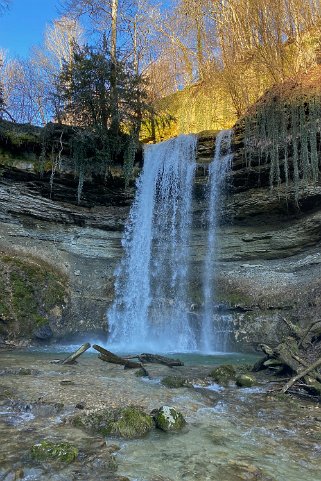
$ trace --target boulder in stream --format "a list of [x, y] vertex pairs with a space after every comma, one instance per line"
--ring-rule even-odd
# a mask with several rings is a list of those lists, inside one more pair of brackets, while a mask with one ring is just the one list
[[73, 462], [78, 456], [78, 449], [70, 444], [66, 442], [62, 443], [55, 443], [45, 440], [41, 442], [32, 446], [31, 450], [31, 454], [32, 458], [38, 461], [43, 461], [54, 460], [69, 463]]
[[241, 374], [236, 377], [236, 384], [239, 388], [240, 387], [246, 388], [251, 387], [256, 384], [256, 379], [252, 376], [248, 374]]
[[221, 365], [216, 367], [211, 371], [210, 375], [213, 380], [217, 383], [224, 386], [228, 385], [230, 381], [234, 381], [236, 377], [236, 371], [233, 365]]
[[115, 436], [128, 439], [140, 438], [146, 435], [154, 426], [152, 417], [143, 411], [142, 408], [135, 406], [130, 406], [123, 408], [118, 408], [104, 409], [97, 411], [82, 413], [73, 418], [72, 423], [76, 426], [90, 432], [99, 433], [105, 436]]
[[173, 407], [167, 406], [163, 406], [155, 412], [154, 416], [156, 427], [166, 432], [175, 432], [179, 431], [186, 425], [186, 421], [182, 414]]

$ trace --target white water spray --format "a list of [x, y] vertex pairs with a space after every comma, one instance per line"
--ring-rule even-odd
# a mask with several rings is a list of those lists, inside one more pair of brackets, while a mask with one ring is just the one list
[[231, 145], [232, 137], [232, 130], [226, 130], [219, 133], [216, 139], [216, 144], [214, 158], [209, 168], [209, 177], [208, 184], [209, 188], [208, 195], [208, 232], [206, 250], [203, 267], [203, 307], [201, 327], [200, 348], [201, 351], [207, 353], [218, 351], [224, 351], [226, 347], [226, 332], [224, 329], [224, 316], [214, 315], [215, 301], [214, 281], [215, 269], [215, 262], [217, 258], [218, 243], [217, 238], [218, 223], [221, 209], [222, 209], [222, 200], [226, 180], [226, 176], [231, 167], [232, 157]]
[[178, 351], [191, 351], [197, 348], [196, 336], [188, 317], [188, 307], [189, 264], [190, 250], [189, 245], [192, 215], [192, 194], [196, 163], [195, 163], [197, 139], [194, 135], [186, 135], [155, 145], [146, 147], [143, 173], [138, 182], [136, 198], [131, 210], [123, 242], [125, 254], [116, 274], [116, 298], [108, 314], [110, 333], [109, 344], [116, 350], [143, 352], [145, 350], [161, 352]]

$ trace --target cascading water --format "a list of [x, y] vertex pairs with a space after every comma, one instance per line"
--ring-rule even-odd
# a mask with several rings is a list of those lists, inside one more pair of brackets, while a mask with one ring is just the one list
[[213, 316], [215, 297], [214, 285], [215, 263], [217, 255], [217, 231], [220, 212], [222, 205], [222, 200], [226, 180], [226, 176], [231, 167], [232, 157], [231, 145], [232, 137], [232, 130], [226, 130], [219, 133], [216, 139], [216, 144], [214, 158], [209, 168], [208, 193], [208, 203], [207, 216], [208, 230], [206, 250], [203, 267], [203, 304], [200, 343], [200, 351], [207, 353], [215, 351], [225, 351], [226, 331], [224, 328], [224, 316]]
[[179, 351], [191, 351], [197, 348], [196, 334], [190, 325], [188, 316], [189, 254], [189, 246], [192, 211], [192, 194], [196, 163], [195, 158], [197, 139], [194, 135], [186, 135], [155, 145], [146, 147], [143, 173], [138, 182], [136, 198], [131, 211], [123, 242], [125, 254], [116, 274], [116, 298], [108, 314], [110, 333], [109, 342], [116, 350], [131, 351], [140, 351], [147, 350], [160, 352]]

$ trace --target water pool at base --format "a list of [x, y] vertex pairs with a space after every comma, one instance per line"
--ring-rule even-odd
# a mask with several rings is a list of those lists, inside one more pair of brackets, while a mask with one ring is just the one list
[[[101, 362], [91, 353], [83, 355], [76, 366], [63, 366], [49, 363], [54, 359], [63, 358], [66, 353], [1, 351], [0, 356], [0, 436], [3, 441], [0, 445], [0, 480], [10, 481], [16, 479], [35, 481], [117, 480], [117, 476], [126, 476], [132, 481], [237, 481], [241, 480], [278, 481], [320, 481], [321, 455], [321, 404], [266, 392], [271, 388], [271, 384], [261, 384], [251, 389], [238, 389], [234, 385], [220, 390], [209, 387], [169, 389], [154, 380], [167, 372], [176, 373], [179, 368], [153, 367], [152, 381], [144, 381], [122, 367]], [[141, 406], [148, 412], [163, 405], [173, 406], [182, 412], [187, 421], [186, 431], [178, 434], [166, 434], [155, 429], [144, 439], [126, 441], [87, 434], [68, 423], [68, 419], [76, 412], [80, 403], [88, 409], [136, 404]], [[69, 465], [35, 462], [30, 457], [31, 446], [44, 439], [69, 441], [79, 449], [79, 459]], [[199, 370], [209, 369], [216, 364], [253, 362], [253, 356], [236, 354], [206, 357], [195, 354], [180, 356], [188, 366], [197, 364]], [[121, 449], [114, 455], [118, 465], [118, 473], [110, 472], [107, 461], [110, 446], [117, 444]], [[17, 374], [21, 368], [30, 370], [30, 374]]]

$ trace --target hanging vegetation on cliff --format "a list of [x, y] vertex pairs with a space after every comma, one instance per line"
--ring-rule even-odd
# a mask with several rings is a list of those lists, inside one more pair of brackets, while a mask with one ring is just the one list
[[310, 183], [314, 184], [318, 182], [320, 174], [320, 143], [321, 121], [321, 94], [319, 87], [321, 80], [321, 69], [317, 68], [308, 75], [305, 75], [298, 79], [288, 81], [272, 89], [256, 104], [252, 107], [244, 118], [244, 157], [249, 169], [254, 163], [263, 166], [269, 164], [270, 187], [279, 186], [284, 182], [287, 188], [293, 184], [296, 202], [298, 201], [300, 189]]

